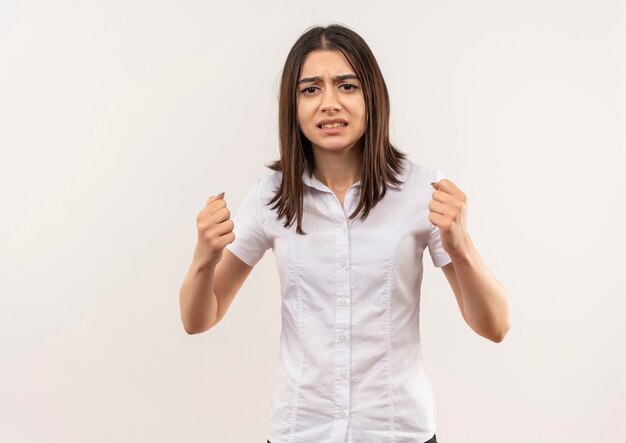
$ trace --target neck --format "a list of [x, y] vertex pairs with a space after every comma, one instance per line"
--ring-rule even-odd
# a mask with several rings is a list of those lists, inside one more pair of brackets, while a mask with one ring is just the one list
[[350, 148], [339, 151], [332, 151], [319, 148], [313, 146], [313, 151], [315, 162], [315, 166], [313, 174], [319, 181], [335, 192], [343, 193], [359, 179], [360, 150], [358, 146], [354, 145]]

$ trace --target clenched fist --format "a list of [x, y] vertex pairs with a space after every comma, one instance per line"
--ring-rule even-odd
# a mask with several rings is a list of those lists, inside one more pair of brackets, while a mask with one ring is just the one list
[[198, 242], [196, 248], [196, 259], [202, 263], [212, 265], [220, 261], [225, 246], [233, 242], [235, 238], [233, 231], [234, 224], [230, 217], [230, 212], [224, 199], [224, 192], [216, 196], [210, 196], [205, 206], [197, 215], [197, 220]]
[[439, 228], [440, 236], [443, 249], [451, 256], [461, 256], [466, 250], [471, 241], [467, 229], [467, 195], [451, 181], [447, 179], [443, 179], [436, 183], [430, 183], [435, 189], [432, 195], [432, 200], [430, 201], [429, 208], [430, 213], [428, 218], [431, 223]]

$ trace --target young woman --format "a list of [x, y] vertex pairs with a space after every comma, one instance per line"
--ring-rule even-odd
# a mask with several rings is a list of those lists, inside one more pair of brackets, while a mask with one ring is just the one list
[[286, 60], [282, 76], [279, 107], [280, 159], [268, 166], [272, 170], [254, 184], [232, 222], [223, 193], [209, 198], [197, 217], [198, 239], [194, 257], [180, 292], [181, 316], [186, 331], [191, 334], [206, 331], [220, 321], [251, 270], [269, 248], [273, 248], [280, 278], [282, 303], [282, 326], [279, 358], [273, 389], [269, 441], [273, 443], [302, 442], [407, 443], [436, 442], [434, 404], [430, 386], [421, 359], [419, 309], [423, 251], [427, 248], [435, 266], [442, 268], [466, 322], [477, 334], [499, 343], [510, 329], [506, 292], [485, 266], [466, 228], [467, 196], [437, 169], [414, 163], [389, 142], [389, 100], [385, 82], [372, 52], [361, 37], [345, 26], [312, 27], [297, 40]]

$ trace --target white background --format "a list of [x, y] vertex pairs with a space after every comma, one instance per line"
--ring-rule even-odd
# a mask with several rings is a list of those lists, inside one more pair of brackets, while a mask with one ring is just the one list
[[477, 336], [463, 321], [446, 279], [425, 254], [422, 315], [424, 357], [437, 402], [438, 438], [441, 443], [624, 442], [626, 435], [625, 268], [626, 64], [626, 4], [622, 1], [373, 1], [260, 2], [154, 1], [4, 1], [0, 5], [0, 442], [266, 442], [270, 386], [277, 354], [280, 323], [278, 278], [271, 250], [256, 266], [223, 321], [205, 334], [187, 336], [179, 319], [179, 289], [190, 262], [196, 239], [195, 217], [209, 196], [222, 190], [233, 213], [254, 182], [269, 170], [263, 166], [277, 157], [277, 92], [281, 68], [291, 45], [310, 25], [340, 22], [364, 36], [379, 61], [392, 98], [392, 140], [416, 162], [439, 168], [469, 196], [469, 228], [486, 263], [508, 291], [513, 328], [499, 345]]

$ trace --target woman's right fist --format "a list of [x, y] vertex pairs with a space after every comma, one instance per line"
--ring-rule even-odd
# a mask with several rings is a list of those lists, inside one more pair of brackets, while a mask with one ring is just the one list
[[198, 244], [196, 249], [197, 259], [209, 264], [215, 264], [221, 260], [224, 247], [234, 241], [235, 237], [233, 232], [234, 224], [230, 217], [230, 212], [227, 208], [224, 198], [224, 192], [215, 196], [209, 197], [205, 206], [197, 215]]

